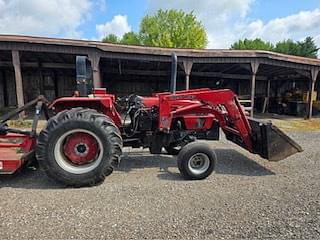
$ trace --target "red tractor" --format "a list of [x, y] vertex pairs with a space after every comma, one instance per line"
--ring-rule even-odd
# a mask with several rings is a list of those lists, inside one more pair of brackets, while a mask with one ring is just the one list
[[[172, 67], [171, 92], [158, 93], [148, 97], [142, 97], [134, 94], [116, 99], [114, 95], [107, 93], [105, 89], [92, 89], [89, 63], [86, 57], [77, 57], [77, 90], [74, 96], [60, 98], [50, 104], [42, 96], [20, 108], [3, 116], [0, 122], [0, 174], [12, 174], [23, 166], [37, 161], [42, 169], [52, 178], [66, 185], [73, 186], [81, 186], [94, 185], [102, 181], [119, 165], [123, 147], [128, 146], [136, 148], [149, 148], [152, 154], [160, 154], [164, 148], [168, 154], [177, 155], [178, 167], [182, 176], [187, 179], [195, 180], [204, 179], [213, 172], [216, 164], [216, 156], [213, 150], [205, 144], [198, 142], [197, 139], [218, 140], [220, 129], [225, 133], [227, 139], [239, 145], [252, 153], [258, 154], [263, 158], [273, 161], [278, 161], [302, 150], [299, 145], [270, 123], [263, 123], [257, 120], [247, 118], [243, 109], [234, 93], [230, 90], [220, 90], [200, 89], [181, 91], [176, 91], [177, 56], [173, 53]], [[6, 123], [10, 119], [26, 109], [35, 106], [36, 110], [31, 131], [9, 128]], [[47, 126], [38, 134], [37, 130], [38, 120], [43, 113], [47, 120]]]

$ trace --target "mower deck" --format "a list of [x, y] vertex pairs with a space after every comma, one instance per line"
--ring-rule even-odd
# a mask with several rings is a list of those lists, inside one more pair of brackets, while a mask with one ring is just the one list
[[21, 159], [22, 154], [17, 153], [17, 149], [1, 149], [0, 147], [0, 174], [12, 174], [18, 170], [21, 167], [22, 163], [20, 159]]

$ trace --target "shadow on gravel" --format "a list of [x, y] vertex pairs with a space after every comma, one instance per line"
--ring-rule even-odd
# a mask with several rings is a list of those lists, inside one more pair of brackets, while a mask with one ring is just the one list
[[120, 165], [118, 169], [117, 168], [118, 171], [129, 172], [135, 169], [152, 168], [159, 168], [160, 171], [167, 171], [169, 167], [177, 167], [176, 160], [176, 158], [168, 155], [153, 155], [146, 152], [136, 153], [129, 153], [129, 155], [122, 157]]
[[[217, 156], [218, 161], [217, 162], [216, 171], [215, 169], [216, 174], [228, 174], [232, 175], [255, 176], [260, 176], [275, 175], [275, 173], [257, 163], [257, 162], [251, 159], [237, 151], [232, 149], [215, 149]], [[153, 168], [159, 168], [160, 172], [158, 176], [160, 179], [167, 180], [182, 180], [181, 175], [168, 169], [172, 167], [177, 167], [176, 158], [171, 156], [161, 155], [152, 155], [145, 152], [141, 152], [139, 153], [133, 153], [123, 158], [120, 167], [119, 171], [129, 172], [134, 169]]]
[[177, 168], [176, 157], [171, 156], [163, 154], [164, 155], [153, 155], [147, 152], [132, 152], [127, 156], [122, 158], [120, 166], [119, 171], [129, 172], [135, 169], [154, 168], [158, 168], [158, 178], [162, 180], [183, 181], [184, 180], [179, 173], [170, 171], [169, 168]]
[[67, 188], [65, 187], [60, 184], [59, 184], [47, 177], [45, 173], [38, 169], [36, 170], [28, 168], [26, 169], [21, 170], [23, 171], [18, 172], [13, 175], [3, 176], [0, 175], [0, 189], [4, 187], [16, 188], [31, 189], [63, 189]]
[[218, 162], [217, 160], [216, 173], [219, 174], [242, 175], [247, 176], [258, 176], [275, 175], [275, 173], [270, 170], [259, 164], [255, 161], [251, 159], [237, 151], [233, 149], [215, 149], [217, 156]]
[[[126, 172], [130, 174], [129, 172], [135, 169], [154, 168], [159, 168], [158, 178], [162, 180], [183, 181], [183, 180], [178, 171], [172, 172], [169, 168], [177, 168], [176, 158], [168, 155], [152, 155], [146, 152], [132, 152], [124, 156], [119, 167], [116, 171]], [[258, 176], [275, 175], [275, 173], [269, 170], [235, 150], [231, 149], [215, 149], [218, 160], [216, 168], [216, 174], [244, 175], [245, 176]], [[0, 189], [4, 187], [31, 189], [62, 189], [67, 188], [52, 180], [39, 170], [25, 169], [11, 176], [0, 176]]]

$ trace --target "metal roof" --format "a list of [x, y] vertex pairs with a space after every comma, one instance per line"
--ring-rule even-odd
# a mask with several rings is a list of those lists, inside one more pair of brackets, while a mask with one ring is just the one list
[[127, 45], [104, 43], [97, 41], [66, 39], [55, 38], [39, 37], [16, 35], [0, 35], [0, 50], [9, 50], [3, 46], [8, 43], [12, 47], [16, 44], [32, 44], [47, 46], [75, 47], [78, 49], [85, 48], [96, 49], [105, 52], [128, 54], [143, 55], [166, 56], [170, 56], [172, 52], [175, 52], [178, 56], [183, 57], [196, 59], [197, 58], [251, 58], [266, 59], [271, 60], [282, 61], [295, 64], [299, 64], [320, 67], [320, 59], [316, 59], [287, 55], [268, 51], [254, 50], [238, 50], [216, 49], [204, 49], [200, 50], [196, 49], [183, 49], [165, 48], [151, 47]]

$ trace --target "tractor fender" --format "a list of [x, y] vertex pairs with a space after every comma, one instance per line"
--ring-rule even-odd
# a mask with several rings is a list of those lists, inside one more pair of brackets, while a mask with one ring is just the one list
[[49, 109], [53, 110], [53, 112], [57, 114], [57, 113], [70, 109], [79, 107], [93, 109], [110, 117], [119, 128], [121, 125], [121, 118], [116, 109], [114, 105], [114, 99], [115, 99], [113, 95], [108, 96], [100, 97], [63, 97], [56, 100], [49, 105]]

